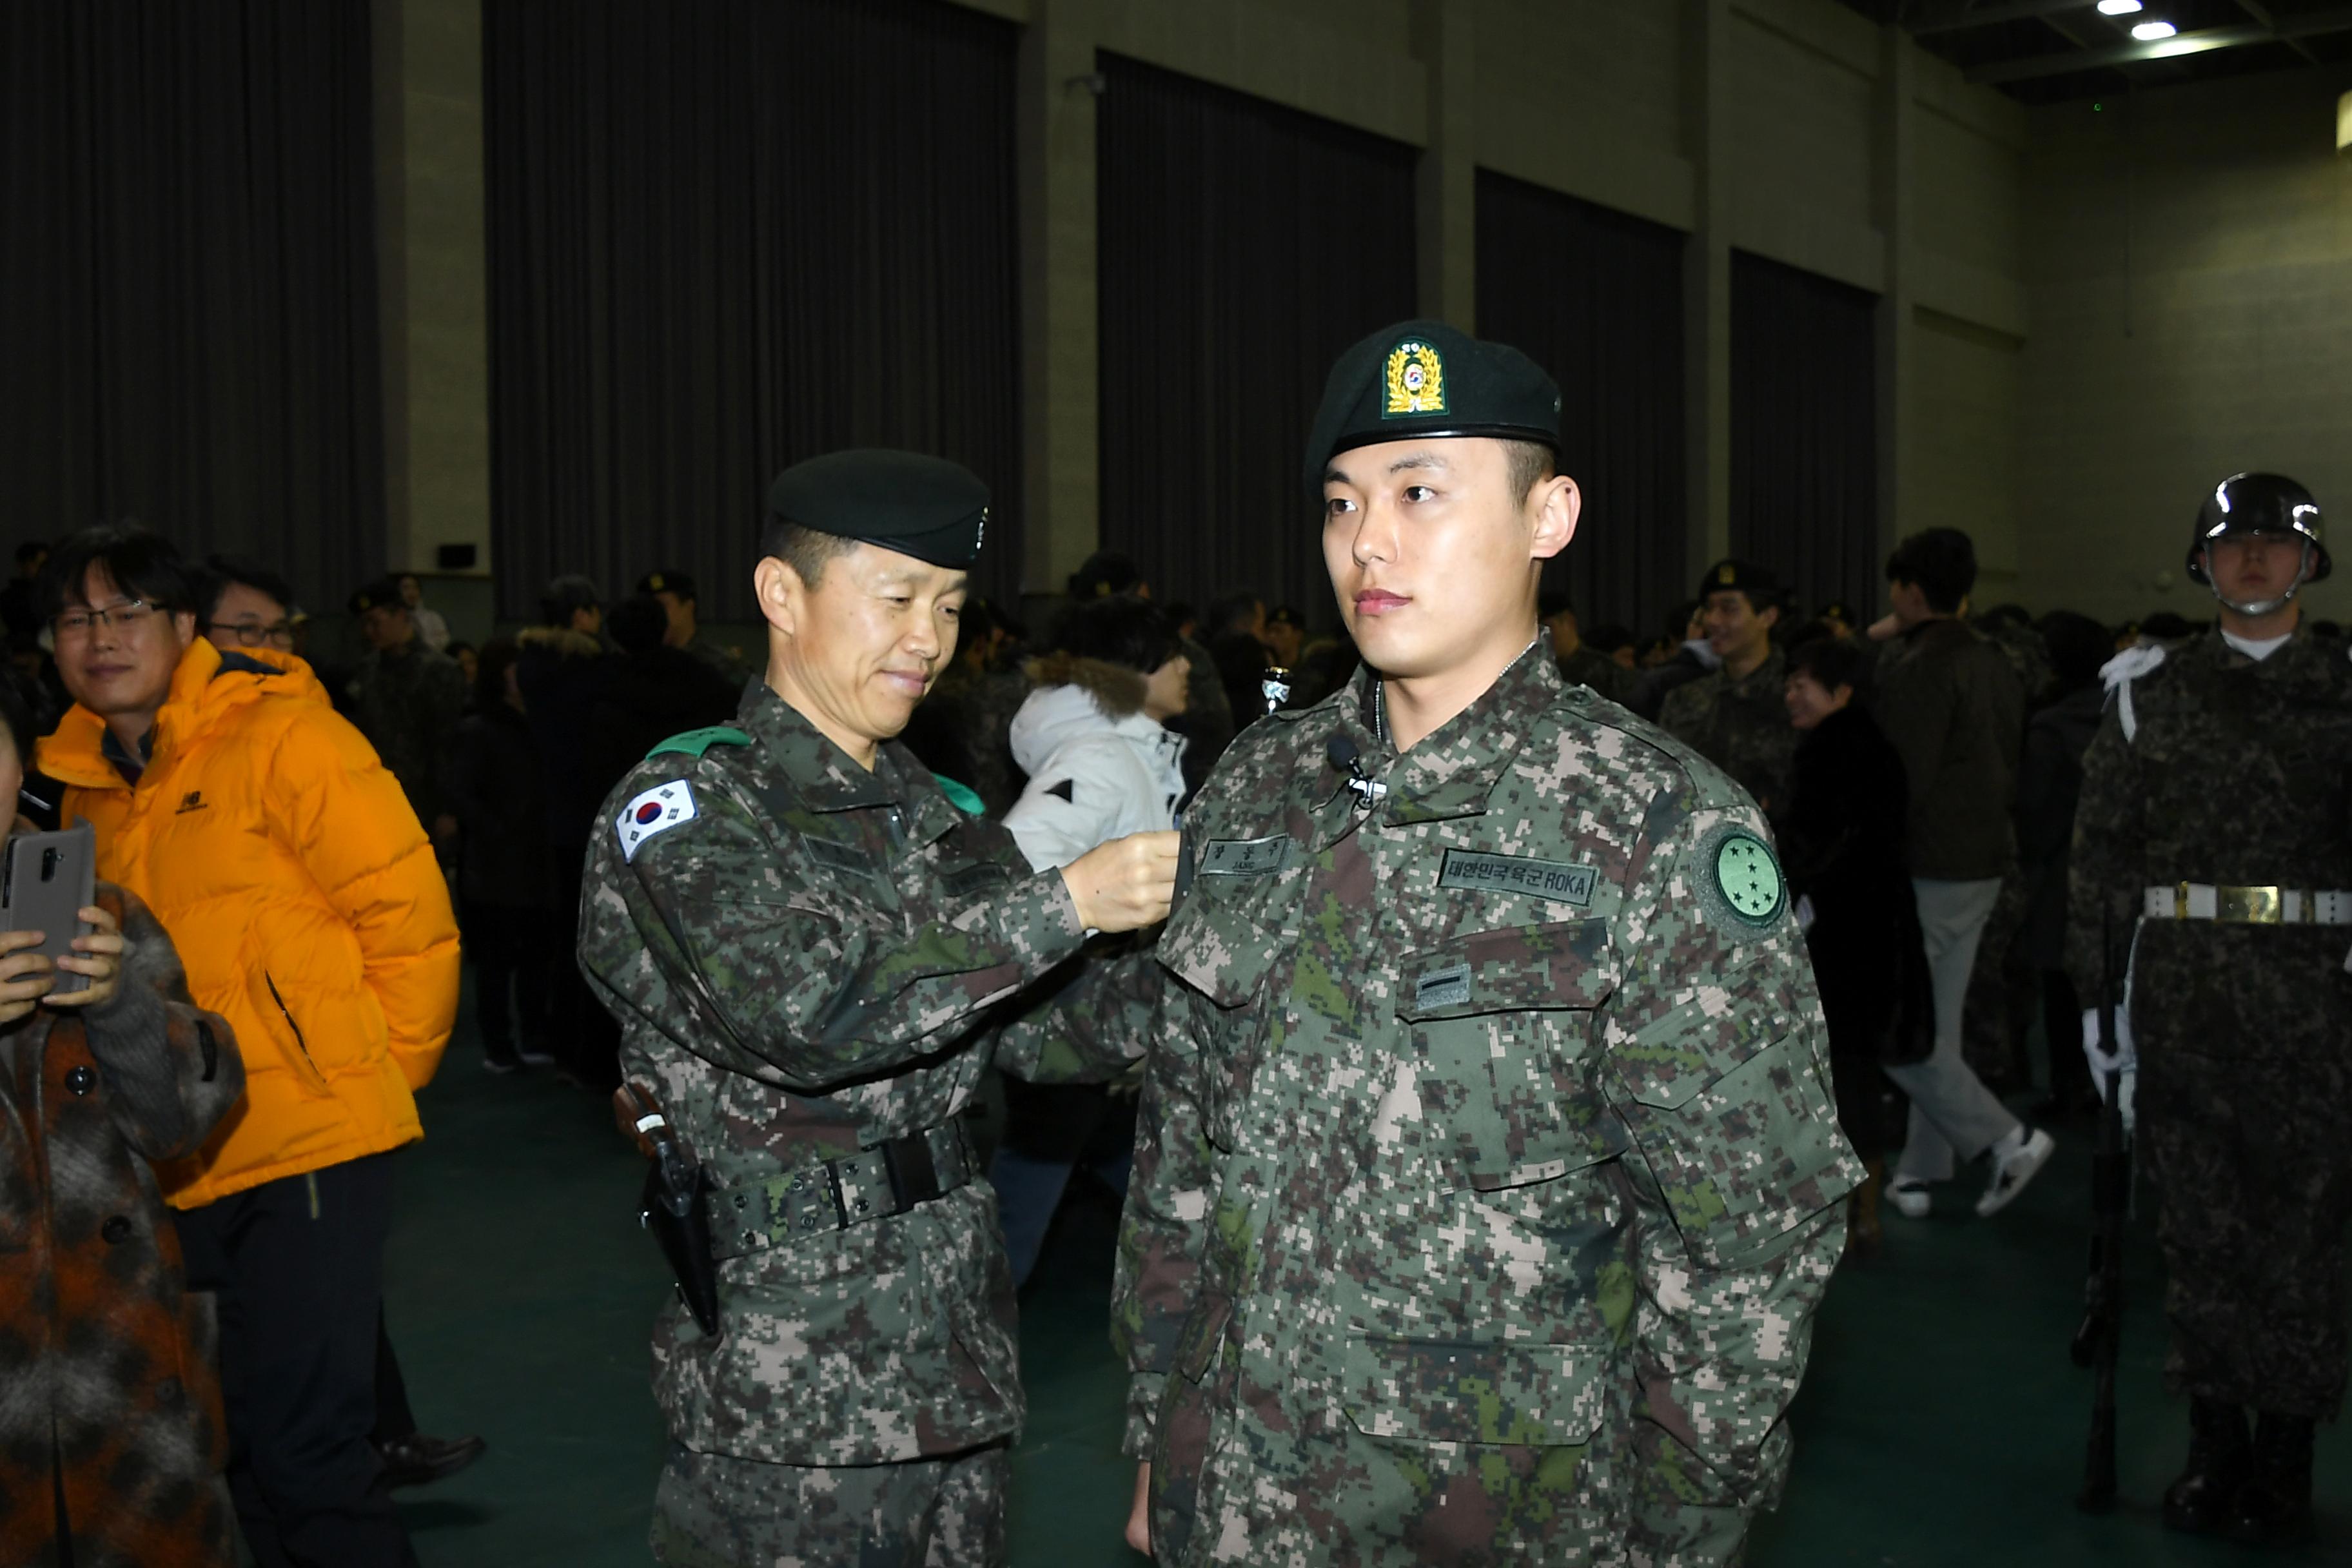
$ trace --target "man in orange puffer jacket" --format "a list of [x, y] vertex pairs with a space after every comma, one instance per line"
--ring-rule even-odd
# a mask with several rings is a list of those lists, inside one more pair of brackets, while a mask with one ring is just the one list
[[99, 832], [99, 873], [144, 898], [179, 947], [197, 1004], [230, 1019], [247, 1063], [247, 1094], [197, 1155], [159, 1171], [180, 1220], [192, 1286], [218, 1288], [232, 1491], [246, 1538], [262, 1566], [414, 1564], [370, 1443], [377, 1325], [392, 1190], [387, 1152], [422, 1136], [412, 1092], [431, 1079], [452, 1026], [458, 991], [458, 942], [446, 888], [426, 837], [394, 780], [299, 659], [265, 648], [225, 653], [199, 635], [193, 582], [169, 542], [135, 526], [100, 526], [59, 544], [39, 583], [60, 674], [77, 703], [39, 750], [41, 771], [66, 785], [63, 819], [89, 818]]

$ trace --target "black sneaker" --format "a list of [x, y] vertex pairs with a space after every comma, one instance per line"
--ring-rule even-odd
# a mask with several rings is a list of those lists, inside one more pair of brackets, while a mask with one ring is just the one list
[[485, 1438], [476, 1436], [455, 1438], [440, 1438], [419, 1434], [377, 1445], [384, 1468], [382, 1484], [388, 1488], [416, 1487], [435, 1482], [462, 1470], [481, 1456], [487, 1446]]

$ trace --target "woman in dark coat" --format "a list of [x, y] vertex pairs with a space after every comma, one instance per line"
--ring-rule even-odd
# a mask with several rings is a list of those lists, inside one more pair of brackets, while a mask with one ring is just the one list
[[1876, 1205], [1886, 1151], [1903, 1137], [1906, 1100], [1882, 1070], [1883, 1065], [1923, 1059], [1932, 1046], [1932, 1012], [1926, 960], [1904, 849], [1907, 794], [1902, 760], [1868, 713], [1852, 702], [1863, 656], [1844, 641], [1824, 638], [1802, 644], [1789, 654], [1785, 694], [1792, 721], [1801, 731], [1787, 807], [1779, 819], [1784, 866], [1799, 907], [1828, 1028], [1840, 1124], [1871, 1173], [1850, 1206], [1852, 1246], [1866, 1257], [1881, 1243]]
[[[229, 1568], [235, 1560], [210, 1299], [185, 1293], [180, 1246], [150, 1163], [194, 1153], [243, 1094], [243, 1069], [228, 1024], [194, 1007], [171, 940], [136, 896], [102, 883], [83, 919], [97, 929], [55, 966], [26, 949], [25, 933], [0, 936], [0, 1563], [47, 1568]], [[0, 694], [0, 797], [14, 801], [31, 738], [21, 703]], [[58, 966], [89, 978], [84, 993], [50, 996]]]

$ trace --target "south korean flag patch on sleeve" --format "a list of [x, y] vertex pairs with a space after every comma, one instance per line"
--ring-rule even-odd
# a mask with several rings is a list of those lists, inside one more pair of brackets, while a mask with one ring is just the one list
[[667, 782], [646, 790], [629, 800], [617, 816], [614, 825], [625, 862], [632, 862], [641, 847], [655, 836], [697, 817], [697, 805], [689, 784], [683, 779]]

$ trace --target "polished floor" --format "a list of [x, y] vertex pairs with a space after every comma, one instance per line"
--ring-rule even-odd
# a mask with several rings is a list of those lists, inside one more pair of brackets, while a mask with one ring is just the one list
[[[2131, 1258], [2131, 1317], [2121, 1386], [2123, 1508], [2095, 1520], [2074, 1510], [2090, 1381], [2065, 1356], [2080, 1305], [2087, 1204], [2086, 1135], [2076, 1131], [2034, 1188], [1996, 1222], [1975, 1221], [1958, 1187], [1929, 1222], [1889, 1221], [1889, 1249], [1874, 1267], [1840, 1273], [1821, 1319], [1812, 1369], [1793, 1419], [1799, 1453], [1786, 1504], [1756, 1532], [1754, 1568], [1998, 1568], [2045, 1564], [2197, 1564], [2352, 1561], [2352, 1435], [2322, 1432], [2319, 1544], [2284, 1555], [2168, 1535], [2153, 1506], [2185, 1443], [2184, 1408], [2161, 1392], [2153, 1243], [2141, 1224]], [[617, 1138], [604, 1107], [541, 1074], [490, 1078], [464, 1030], [423, 1102], [428, 1139], [403, 1156], [401, 1204], [390, 1266], [389, 1314], [420, 1419], [429, 1431], [487, 1435], [489, 1453], [467, 1473], [402, 1497], [425, 1568], [593, 1568], [646, 1563], [646, 1520], [664, 1440], [646, 1384], [646, 1328], [667, 1289], [651, 1244], [632, 1222], [640, 1163]], [[1107, 1198], [1067, 1207], [1024, 1305], [1024, 1345], [1033, 1415], [1017, 1456], [1011, 1535], [1014, 1568], [1132, 1568], [1118, 1533], [1133, 1471], [1115, 1452], [1122, 1383], [1106, 1343], [1103, 1313], [1114, 1212]]]

